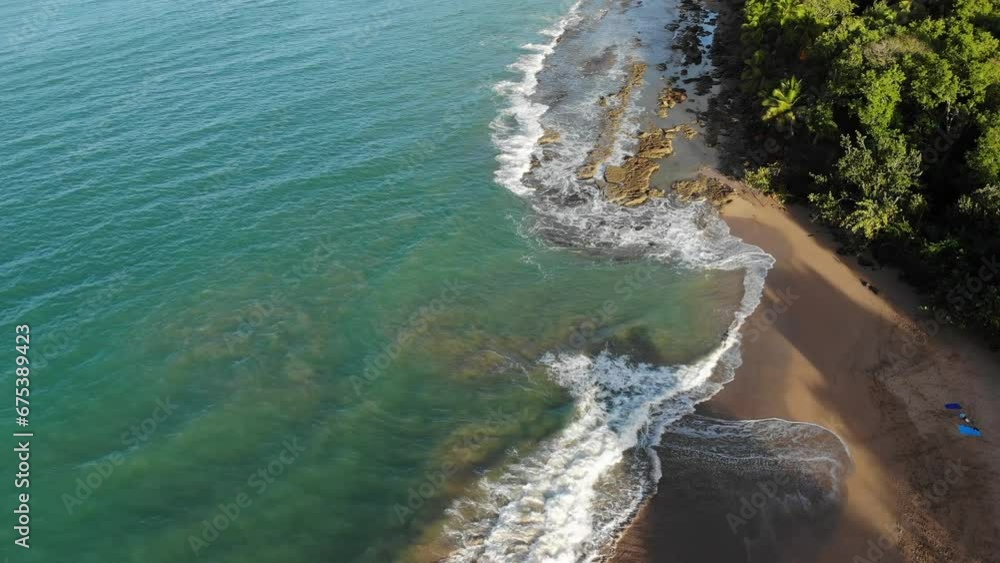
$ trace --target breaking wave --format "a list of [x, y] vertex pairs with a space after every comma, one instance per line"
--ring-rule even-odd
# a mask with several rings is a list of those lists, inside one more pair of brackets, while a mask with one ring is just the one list
[[[481, 494], [456, 502], [449, 511], [449, 532], [458, 548], [447, 561], [487, 563], [572, 563], [601, 560], [625, 524], [633, 517], [641, 502], [654, 492], [662, 470], [654, 449], [668, 428], [731, 381], [740, 362], [740, 329], [761, 300], [765, 278], [774, 261], [769, 254], [736, 238], [707, 203], [681, 203], [668, 197], [628, 210], [604, 200], [592, 186], [579, 182], [573, 173], [583, 161], [596, 129], [593, 100], [609, 89], [633, 55], [625, 43], [592, 44], [588, 51], [613, 53], [616, 66], [602, 75], [607, 79], [566, 79], [567, 71], [557, 73], [565, 82], [551, 92], [539, 92], [540, 75], [559, 63], [578, 68], [565, 60], [551, 61], [563, 35], [578, 26], [612, 18], [587, 16], [581, 9], [582, 0], [574, 4], [567, 15], [542, 33], [552, 39], [544, 45], [526, 44], [527, 53], [510, 69], [523, 73], [520, 81], [500, 82], [495, 88], [509, 102], [493, 123], [493, 140], [500, 152], [496, 182], [520, 196], [533, 208], [529, 233], [556, 245], [643, 260], [658, 260], [689, 269], [744, 271], [744, 294], [721, 343], [705, 356], [685, 365], [653, 366], [605, 352], [593, 357], [578, 353], [551, 352], [541, 359], [553, 379], [572, 394], [576, 413], [571, 423], [532, 454], [505, 468], [501, 477], [480, 481]], [[562, 136], [559, 150], [538, 146], [547, 121], [557, 126]], [[638, 112], [627, 113], [621, 143], [638, 129]]]
[[539, 33], [550, 38], [549, 43], [539, 44], [529, 43], [522, 47], [529, 52], [508, 68], [523, 74], [521, 81], [502, 81], [494, 87], [495, 91], [508, 99], [510, 103], [490, 125], [494, 132], [493, 141], [500, 149], [498, 160], [500, 165], [495, 174], [496, 182], [521, 195], [530, 191], [522, 182], [523, 176], [530, 170], [532, 154], [543, 132], [541, 118], [549, 108], [531, 99], [538, 84], [538, 74], [544, 67], [545, 60], [555, 49], [564, 32], [579, 19], [578, 11], [581, 2], [577, 1], [570, 9], [568, 14], [554, 25]]

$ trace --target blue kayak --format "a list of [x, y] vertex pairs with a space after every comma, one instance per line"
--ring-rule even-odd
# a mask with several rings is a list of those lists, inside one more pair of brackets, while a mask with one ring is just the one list
[[962, 435], [980, 437], [982, 436], [981, 431], [977, 429], [967, 425], [959, 424], [958, 426], [959, 430]]

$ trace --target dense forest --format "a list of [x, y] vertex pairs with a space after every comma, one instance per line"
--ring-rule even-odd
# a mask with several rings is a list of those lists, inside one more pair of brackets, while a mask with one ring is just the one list
[[840, 233], [851, 252], [870, 253], [901, 268], [908, 280], [933, 297], [934, 305], [958, 325], [982, 328], [992, 337], [1000, 337], [1000, 278], [997, 270], [1000, 246], [1000, 0], [853, 2], [849, 0], [746, 0], [739, 39], [742, 51], [741, 88], [758, 112], [749, 134], [783, 145], [746, 165], [747, 182], [811, 204], [817, 217]]

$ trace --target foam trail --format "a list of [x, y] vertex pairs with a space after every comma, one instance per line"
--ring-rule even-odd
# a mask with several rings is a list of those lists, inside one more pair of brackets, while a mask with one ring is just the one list
[[[695, 405], [715, 394], [730, 379], [739, 362], [739, 329], [759, 301], [763, 285], [756, 282], [767, 269], [751, 268], [747, 270], [748, 291], [724, 341], [708, 355], [689, 365], [662, 367], [631, 363], [628, 359], [602, 354], [593, 359], [579, 354], [545, 356], [542, 361], [549, 366], [552, 377], [571, 392], [575, 400], [577, 414], [573, 422], [533, 456], [507, 469], [499, 480], [482, 482], [484, 500], [459, 502], [451, 512], [463, 524], [451, 530], [462, 548], [451, 556], [450, 561], [492, 563], [597, 561], [660, 478], [658, 459], [652, 447], [658, 444], [666, 427], [694, 410]], [[769, 269], [771, 263], [765, 260], [757, 266]], [[601, 483], [612, 478], [615, 482], [606, 488]], [[627, 456], [630, 450], [642, 454], [637, 457]]]
[[[766, 275], [774, 258], [734, 237], [707, 204], [682, 204], [666, 198], [628, 210], [600, 198], [592, 186], [579, 184], [574, 175], [595, 127], [587, 114], [571, 102], [559, 105], [563, 142], [533, 173], [536, 190], [523, 183], [543, 132], [542, 119], [551, 108], [532, 99], [538, 86], [538, 76], [563, 33], [581, 20], [578, 1], [565, 18], [545, 32], [554, 39], [546, 45], [525, 45], [529, 52], [510, 68], [523, 72], [522, 81], [499, 83], [495, 89], [510, 101], [492, 125], [500, 166], [495, 175], [497, 183], [524, 197], [534, 207], [532, 234], [558, 244], [666, 262], [691, 269], [744, 270], [744, 295], [722, 342], [709, 353], [687, 365], [652, 366], [604, 353], [596, 356], [550, 353], [541, 359], [553, 379], [572, 393], [576, 413], [572, 422], [530, 456], [506, 467], [499, 478], [481, 481], [481, 495], [456, 502], [449, 511], [451, 521], [448, 530], [458, 548], [447, 560], [456, 563], [572, 563], [599, 561], [661, 477], [659, 459], [653, 450], [668, 427], [720, 390], [740, 365], [740, 329], [761, 300]], [[594, 100], [608, 85], [588, 80], [570, 83], [565, 89]], [[627, 49], [616, 44], [618, 64], [623, 68], [630, 58]], [[638, 128], [638, 111], [629, 113], [625, 132]]]
[[501, 150], [497, 158], [500, 164], [495, 174], [495, 182], [521, 195], [531, 192], [522, 182], [522, 178], [531, 169], [531, 156], [543, 132], [541, 118], [549, 108], [545, 105], [531, 100], [538, 84], [537, 74], [544, 68], [545, 59], [552, 53], [564, 31], [578, 19], [578, 9], [581, 2], [577, 1], [569, 10], [568, 14], [553, 26], [540, 32], [552, 38], [547, 44], [526, 44], [521, 48], [530, 51], [508, 68], [522, 73], [522, 79], [516, 82], [506, 81], [498, 83], [494, 88], [496, 92], [506, 97], [510, 103], [491, 124], [494, 144]]

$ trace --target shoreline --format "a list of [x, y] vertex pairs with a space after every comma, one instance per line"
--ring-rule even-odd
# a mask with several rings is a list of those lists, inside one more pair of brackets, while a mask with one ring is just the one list
[[[730, 382], [690, 418], [707, 416], [732, 422], [777, 419], [818, 425], [838, 435], [854, 463], [838, 487], [839, 503], [828, 511], [782, 512], [774, 497], [802, 491], [784, 484], [788, 472], [720, 467], [720, 463], [686, 460], [670, 452], [676, 437], [667, 432], [659, 450], [664, 473], [653, 495], [619, 536], [609, 561], [616, 563], [759, 562], [995, 562], [1000, 549], [1000, 464], [995, 433], [1000, 387], [1000, 355], [990, 351], [978, 336], [944, 325], [938, 312], [924, 310], [921, 295], [901, 280], [898, 271], [839, 254], [839, 246], [827, 229], [810, 221], [809, 209], [799, 205], [784, 206], [729, 177], [755, 149], [741, 139], [742, 115], [755, 109], [742, 106], [738, 76], [741, 69], [739, 4], [712, 0], [698, 2], [716, 13], [717, 26], [709, 54], [717, 88], [708, 94], [707, 135], [694, 142], [716, 146], [715, 158], [703, 158], [698, 181], [672, 187], [681, 197], [707, 197], [719, 205], [719, 214], [734, 235], [774, 256], [775, 264], [766, 277], [763, 299], [742, 329], [741, 363]], [[956, 412], [943, 409], [950, 402], [960, 402], [984, 433], [982, 438], [959, 437]], [[660, 162], [665, 173], [677, 164], [668, 157]], [[748, 509], [747, 500], [772, 498]], [[645, 111], [655, 114], [658, 108], [647, 101]], [[766, 458], [767, 442], [757, 448]]]
[[[815, 424], [835, 432], [847, 446], [855, 466], [843, 483], [843, 502], [832, 524], [821, 518], [808, 522], [770, 522], [768, 537], [747, 537], [732, 532], [726, 516], [741, 511], [740, 497], [711, 491], [698, 498], [711, 507], [710, 514], [699, 514], [684, 483], [673, 483], [666, 468], [657, 493], [620, 537], [613, 561], [754, 561], [755, 550], [770, 554], [774, 561], [987, 561], [1000, 551], [996, 521], [1000, 495], [992, 484], [1000, 473], [995, 441], [996, 404], [988, 398], [1000, 396], [1000, 383], [988, 378], [999, 371], [1000, 360], [972, 337], [945, 326], [925, 333], [912, 329], [929, 320], [919, 312], [920, 298], [889, 268], [871, 270], [837, 254], [834, 238], [809, 221], [807, 209], [793, 205], [787, 211], [772, 199], [752, 196], [742, 184], [730, 181], [735, 193], [720, 212], [733, 234], [773, 255], [777, 262], [765, 281], [765, 296], [743, 330], [742, 361], [733, 381], [698, 409], [700, 413], [732, 420], [782, 419]], [[961, 402], [985, 431], [983, 438], [963, 439], [957, 434], [955, 414], [942, 408], [948, 402]], [[682, 524], [686, 520], [714, 527], [701, 534]]]

